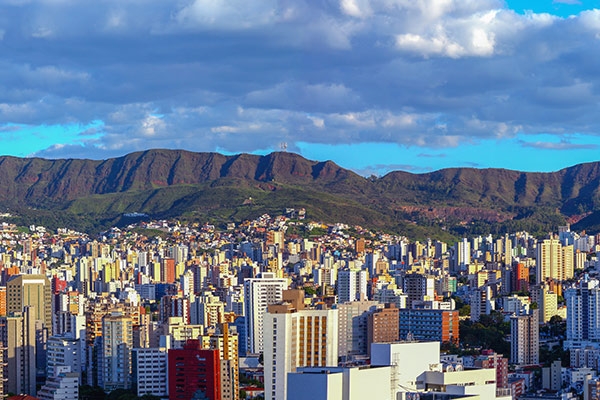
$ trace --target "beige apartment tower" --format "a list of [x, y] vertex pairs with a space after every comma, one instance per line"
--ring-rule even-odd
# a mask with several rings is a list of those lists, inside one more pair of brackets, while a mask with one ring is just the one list
[[102, 341], [103, 345], [102, 349], [103, 365], [103, 389], [108, 392], [117, 389], [129, 389], [131, 386], [131, 351], [133, 347], [133, 337], [132, 318], [119, 312], [112, 312], [111, 314], [104, 317], [102, 321]]
[[285, 400], [287, 391], [287, 373], [295, 372], [297, 367], [314, 367], [337, 366], [338, 360], [338, 310], [296, 310], [288, 303], [270, 305], [264, 317], [265, 325], [264, 350], [265, 400]]
[[35, 311], [34, 307], [26, 307], [20, 312], [9, 313], [9, 316], [0, 318], [0, 322], [1, 340], [4, 346], [4, 351], [3, 358], [6, 364], [4, 371], [4, 377], [6, 381], [4, 385], [4, 390], [8, 393], [28, 394], [34, 396], [36, 395], [36, 332]]
[[25, 306], [32, 306], [35, 320], [40, 320], [48, 331], [48, 336], [52, 336], [52, 292], [50, 282], [46, 276], [42, 275], [15, 275], [10, 278], [7, 283], [7, 314], [14, 313], [22, 313]]

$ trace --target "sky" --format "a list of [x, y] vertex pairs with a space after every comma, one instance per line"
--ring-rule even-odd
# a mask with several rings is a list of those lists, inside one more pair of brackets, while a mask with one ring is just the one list
[[284, 149], [317, 161], [332, 160], [363, 175], [382, 175], [394, 169], [420, 173], [451, 167], [503, 168], [527, 171], [554, 171], [583, 162], [600, 161], [600, 0], [107, 0], [0, 0], [0, 154], [24, 157], [105, 159], [152, 148], [263, 154]]

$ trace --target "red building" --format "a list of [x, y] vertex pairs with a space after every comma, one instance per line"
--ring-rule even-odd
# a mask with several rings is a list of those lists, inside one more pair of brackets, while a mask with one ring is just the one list
[[200, 340], [188, 340], [183, 349], [172, 349], [168, 351], [169, 400], [190, 400], [198, 390], [201, 390], [208, 399], [213, 400], [221, 400], [220, 373], [220, 359], [218, 350], [203, 349]]
[[495, 353], [493, 350], [482, 350], [481, 355], [475, 360], [474, 365], [481, 368], [496, 368], [496, 384], [498, 388], [509, 388], [508, 379], [508, 359], [503, 357], [503, 355]]

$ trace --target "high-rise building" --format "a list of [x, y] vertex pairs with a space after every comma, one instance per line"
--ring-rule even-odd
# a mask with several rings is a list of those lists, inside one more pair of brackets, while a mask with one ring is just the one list
[[574, 247], [571, 245], [563, 246], [558, 239], [545, 239], [537, 243], [536, 267], [537, 273], [537, 284], [549, 279], [559, 281], [563, 281], [574, 277]]
[[495, 353], [493, 350], [482, 350], [482, 354], [475, 359], [474, 364], [475, 367], [484, 368], [494, 368], [496, 371], [496, 384], [498, 388], [508, 388], [508, 359], [502, 356], [504, 355]]
[[23, 393], [35, 396], [36, 392], [36, 358], [37, 353], [36, 338], [36, 319], [35, 307], [25, 306], [21, 312], [12, 312], [6, 317], [0, 318], [0, 329], [2, 332], [2, 341], [5, 347], [4, 360], [6, 364], [4, 377], [6, 380], [5, 388], [7, 393]]
[[565, 347], [569, 349], [578, 348], [583, 348], [587, 346], [600, 347], [600, 281], [593, 279], [585, 279], [578, 282], [577, 286], [569, 288], [565, 291], [565, 298], [567, 309], [567, 326]]
[[338, 271], [337, 277], [337, 283], [338, 303], [342, 303], [365, 300], [367, 299], [367, 271], [359, 269], [345, 269]]
[[258, 278], [246, 279], [244, 282], [244, 296], [246, 316], [247, 352], [251, 353], [258, 354], [263, 352], [263, 336], [264, 326], [263, 319], [269, 305], [282, 301], [283, 297], [283, 292], [288, 286], [287, 279], [281, 278], [276, 278], [274, 273], [262, 273]]
[[239, 400], [239, 367], [238, 350], [239, 344], [237, 332], [230, 330], [228, 323], [218, 324], [219, 331], [209, 335], [205, 335], [201, 337], [202, 343], [202, 347], [211, 349], [218, 350], [221, 369], [220, 374], [221, 380], [220, 384], [221, 388], [221, 400]]
[[450, 342], [458, 342], [459, 338], [459, 312], [455, 310], [425, 309], [404, 309], [400, 311], [400, 339], [403, 340], [411, 337], [415, 340], [427, 341]]
[[20, 313], [25, 306], [34, 306], [33, 311], [35, 314], [35, 320], [41, 321], [47, 330], [49, 335], [52, 335], [52, 291], [50, 282], [46, 276], [42, 275], [15, 275], [10, 278], [7, 283], [7, 313], [15, 312]]
[[270, 305], [264, 320], [265, 327], [264, 350], [265, 400], [286, 400], [287, 374], [295, 371], [299, 367], [337, 366], [338, 360], [337, 336], [338, 330], [338, 310], [295, 310], [288, 302], [278, 305]]
[[390, 304], [386, 304], [385, 308], [373, 311], [368, 314], [367, 329], [367, 338], [370, 351], [370, 344], [373, 343], [394, 342], [399, 340], [399, 309]]
[[510, 320], [511, 328], [511, 363], [521, 365], [531, 365], [539, 363], [539, 318], [537, 309], [532, 309], [529, 314], [523, 315], [513, 315]]
[[170, 349], [168, 352], [168, 375], [169, 399], [174, 400], [190, 400], [196, 395], [204, 396], [210, 400], [221, 400], [220, 373], [220, 366], [219, 351], [215, 349], [206, 349], [202, 348], [201, 340], [188, 340], [182, 349]]
[[471, 320], [475, 322], [479, 321], [481, 315], [489, 315], [491, 311], [495, 309], [495, 303], [492, 297], [492, 291], [490, 286], [487, 285], [473, 290], [470, 298], [471, 316]]
[[463, 238], [462, 240], [456, 243], [455, 248], [454, 271], [463, 271], [467, 269], [467, 267], [471, 262], [471, 244], [467, 238]]
[[525, 291], [529, 291], [529, 268], [523, 263], [517, 263], [513, 265], [511, 271], [511, 275], [512, 291], [518, 291], [516, 292]]
[[131, 375], [131, 351], [133, 347], [133, 339], [132, 318], [119, 312], [114, 312], [102, 318], [102, 359], [103, 389], [108, 392], [117, 389], [129, 389], [131, 385], [130, 377]]
[[168, 393], [167, 382], [167, 349], [163, 348], [134, 348], [132, 351], [132, 381], [133, 387], [136, 392], [137, 396], [143, 396], [147, 394], [165, 398]]
[[55, 376], [60, 367], [69, 366], [71, 370], [69, 372], [80, 375], [82, 371], [83, 351], [82, 341], [74, 338], [71, 334], [64, 334], [49, 337], [47, 343], [47, 376], [51, 377]]
[[343, 362], [348, 361], [357, 356], [367, 356], [370, 345], [368, 339], [368, 335], [367, 326], [369, 313], [376, 310], [384, 307], [384, 305], [373, 301], [359, 301], [334, 305], [338, 310], [338, 355]]
[[0, 286], [0, 317], [8, 315], [7, 314], [7, 295], [6, 286]]
[[537, 303], [539, 311], [540, 323], [544, 323], [549, 322], [552, 317], [558, 314], [558, 295], [552, 291], [546, 282], [543, 282], [539, 285], [533, 286], [531, 289], [531, 298], [533, 302]]
[[426, 275], [415, 273], [411, 273], [404, 276], [403, 285], [404, 293], [408, 296], [407, 301], [407, 307], [411, 308], [414, 303], [425, 300], [434, 300], [435, 288], [435, 283], [434, 278]]
[[176, 275], [176, 267], [175, 269], [176, 264], [174, 258], [162, 258], [160, 266], [160, 281], [166, 283], [171, 283], [175, 282], [177, 278]]

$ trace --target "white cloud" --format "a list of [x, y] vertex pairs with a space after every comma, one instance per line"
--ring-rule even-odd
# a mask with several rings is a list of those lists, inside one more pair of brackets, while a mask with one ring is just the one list
[[350, 16], [358, 18], [364, 18], [368, 17], [372, 15], [372, 11], [369, 4], [369, 0], [341, 0], [340, 4], [342, 12]]
[[275, 21], [277, 6], [276, 2], [271, 0], [267, 0], [256, 2], [241, 0], [194, 0], [176, 13], [175, 20], [188, 26], [199, 25], [205, 27], [236, 29], [244, 29], [269, 24]]
[[[82, 123], [99, 120], [105, 124], [101, 133], [83, 137], [78, 153], [114, 154], [152, 147], [184, 147], [201, 151], [220, 148], [236, 151], [272, 148], [281, 142], [351, 143], [373, 141], [437, 148], [480, 139], [513, 137], [517, 132], [599, 134], [600, 124], [595, 117], [600, 99], [600, 55], [595, 52], [600, 36], [600, 10], [590, 10], [568, 18], [530, 12], [523, 16], [505, 8], [503, 0], [333, 0], [325, 2], [306, 0], [193, 0], [178, 2], [170, 0], [108, 0], [100, 2], [33, 0], [0, 2], [0, 38], [4, 47], [0, 66], [0, 125]], [[56, 139], [65, 145], [60, 151], [74, 151], [73, 147]]]

